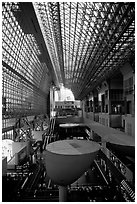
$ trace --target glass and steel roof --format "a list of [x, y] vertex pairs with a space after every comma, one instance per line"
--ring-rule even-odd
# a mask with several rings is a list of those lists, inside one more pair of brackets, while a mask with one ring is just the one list
[[106, 2], [99, 3], [89, 2], [40, 2], [34, 3], [34, 7], [37, 14], [38, 18], [50, 55], [58, 73], [61, 73], [60, 81], [64, 83], [66, 87], [71, 88], [76, 98], [81, 99], [93, 89], [101, 80], [105, 79], [111, 75], [127, 61], [134, 57], [134, 46], [135, 40], [134, 36], [135, 24], [134, 17], [135, 19], [135, 4], [127, 2], [116, 3]]
[[42, 54], [36, 39], [33, 34], [29, 32], [24, 20], [23, 19], [24, 15], [23, 14], [19, 3], [7, 2], [2, 3], [2, 94], [3, 116], [3, 125], [4, 129], [9, 124], [12, 126], [16, 122], [9, 118], [16, 118], [21, 115], [34, 115], [46, 111], [46, 105], [47, 97], [49, 90], [50, 82], [49, 71], [46, 63], [41, 61], [40, 58], [41, 54]]

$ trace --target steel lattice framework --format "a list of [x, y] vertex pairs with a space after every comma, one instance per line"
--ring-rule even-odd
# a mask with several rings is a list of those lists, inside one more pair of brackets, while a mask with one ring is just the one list
[[41, 54], [38, 44], [33, 33], [30, 33], [25, 22], [24, 21], [21, 9], [19, 3], [14, 3], [8, 2], [2, 4], [2, 52], [2, 88], [2, 92], [3, 118], [3, 129], [10, 125], [11, 126], [15, 124], [15, 120], [18, 116], [27, 115], [32, 115], [46, 112], [47, 96], [49, 89], [49, 72], [46, 63], [40, 61], [39, 57]]
[[33, 4], [36, 11], [43, 33], [51, 57], [58, 74], [61, 73], [60, 82], [65, 84], [65, 86], [72, 89], [76, 99], [82, 99], [98, 85], [98, 83], [114, 74], [126, 61], [134, 60], [135, 46], [135, 38], [134, 34], [135, 30], [135, 4], [127, 2], [115, 3], [109, 3], [101, 2], [103, 3], [73, 2], [42, 2]]

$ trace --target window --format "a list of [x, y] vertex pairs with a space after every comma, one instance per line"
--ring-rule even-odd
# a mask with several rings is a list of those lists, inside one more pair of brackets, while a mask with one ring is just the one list
[[122, 104], [112, 103], [111, 106], [111, 113], [114, 114], [122, 114]]
[[132, 94], [132, 93], [134, 89], [133, 81], [133, 77], [130, 77], [130, 78], [124, 81], [124, 91], [125, 95], [127, 95]]
[[104, 93], [101, 97], [102, 105], [102, 112], [105, 112], [105, 97]]
[[[34, 114], [47, 111], [45, 106], [46, 102], [45, 94], [47, 93], [47, 88], [43, 88], [41, 83], [47, 79], [48, 75], [48, 69], [45, 63], [40, 61], [39, 57], [41, 53], [36, 40], [35, 37], [26, 30], [24, 23], [20, 18], [22, 18], [21, 15], [17, 15], [21, 8], [19, 3], [7, 2], [9, 3], [3, 3], [2, 6], [3, 11], [2, 14], [3, 19], [2, 28], [2, 78], [3, 112], [3, 120], [5, 120], [5, 116], [7, 118], [11, 118], [17, 117], [17, 115], [21, 114], [27, 111], [27, 114], [33, 115]], [[5, 122], [5, 126], [7, 126], [9, 122]]]
[[105, 97], [107, 100], [108, 96], [108, 90], [106, 90], [105, 93]]
[[131, 101], [127, 101], [127, 114], [131, 114], [132, 112], [132, 102]]
[[5, 114], [6, 110], [6, 98], [4, 97], [2, 97], [2, 114]]
[[108, 103], [106, 106], [106, 113], [108, 113]]

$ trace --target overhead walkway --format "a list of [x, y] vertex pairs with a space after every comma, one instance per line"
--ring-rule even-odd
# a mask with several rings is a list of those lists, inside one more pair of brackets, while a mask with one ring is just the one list
[[127, 153], [133, 157], [135, 152], [135, 140], [134, 138], [119, 130], [109, 127], [103, 125], [97, 122], [93, 121], [90, 120], [85, 118], [79, 117], [71, 117], [69, 118], [57, 118], [57, 122], [58, 124], [65, 123], [81, 123], [85, 124], [85, 126], [89, 127], [92, 135], [92, 132], [96, 134], [101, 137], [101, 139], [105, 142], [110, 143], [117, 146], [117, 147], [122, 148], [122, 151], [126, 151], [126, 153]]
[[90, 127], [91, 131], [93, 131], [101, 137], [104, 141], [109, 142], [113, 144], [120, 145], [124, 147], [124, 146], [127, 147], [131, 147], [130, 150], [131, 150], [133, 154], [134, 152], [135, 144], [135, 140], [134, 138], [130, 136], [125, 133], [110, 127], [106, 127], [106, 126], [100, 124], [100, 123], [92, 121], [88, 119], [84, 119], [84, 123]]

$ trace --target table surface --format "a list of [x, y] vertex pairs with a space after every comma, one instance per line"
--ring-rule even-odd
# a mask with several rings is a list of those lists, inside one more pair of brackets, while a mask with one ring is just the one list
[[100, 145], [95, 142], [86, 140], [80, 140], [75, 139], [71, 140], [63, 140], [54, 142], [47, 145], [46, 150], [53, 153], [57, 154], [66, 155], [80, 155], [92, 153], [98, 151], [100, 149]]
[[75, 127], [80, 126], [87, 126], [83, 123], [67, 123], [63, 124], [58, 125], [63, 128]]

